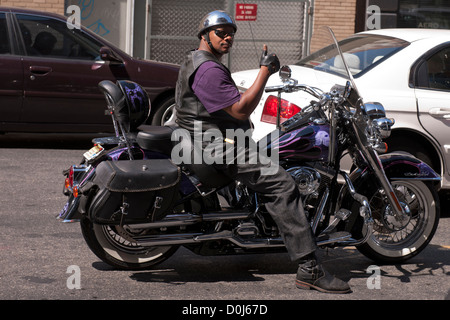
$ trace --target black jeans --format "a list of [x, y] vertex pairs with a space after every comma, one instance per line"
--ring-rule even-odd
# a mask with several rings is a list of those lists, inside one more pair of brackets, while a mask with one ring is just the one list
[[[265, 207], [277, 225], [292, 261], [296, 261], [313, 252], [316, 250], [315, 238], [309, 223], [304, 212], [301, 197], [298, 188], [290, 174], [277, 164], [266, 157], [259, 154], [256, 163], [251, 164], [249, 161], [224, 164], [220, 165], [214, 164], [215, 167], [233, 179], [239, 181], [245, 185], [250, 189], [264, 196], [266, 200]], [[245, 154], [245, 159], [249, 160], [248, 153], [252, 151], [247, 148], [243, 151]]]

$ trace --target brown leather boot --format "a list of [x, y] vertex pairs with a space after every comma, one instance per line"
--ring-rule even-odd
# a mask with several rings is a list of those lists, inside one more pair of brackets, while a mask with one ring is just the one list
[[311, 254], [301, 261], [300, 261], [296, 279], [296, 284], [297, 288], [308, 290], [313, 289], [317, 290], [321, 292], [330, 293], [347, 293], [351, 292], [350, 286], [345, 282], [335, 277], [327, 272], [317, 261], [314, 254]]

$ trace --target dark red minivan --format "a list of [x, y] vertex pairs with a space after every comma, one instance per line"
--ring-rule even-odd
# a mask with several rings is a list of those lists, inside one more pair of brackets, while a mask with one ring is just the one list
[[109, 132], [113, 130], [110, 117], [106, 115], [106, 106], [104, 97], [98, 89], [98, 83], [103, 80], [131, 80], [140, 84], [147, 90], [152, 104], [152, 117], [156, 114], [153, 124], [160, 124], [165, 110], [171, 110], [174, 103], [175, 87], [179, 66], [173, 64], [137, 59], [130, 56], [118, 48], [87, 29], [68, 28], [66, 17], [54, 14], [24, 9], [0, 7], [0, 132], [50, 132], [54, 133], [65, 132], [69, 133], [82, 132]]

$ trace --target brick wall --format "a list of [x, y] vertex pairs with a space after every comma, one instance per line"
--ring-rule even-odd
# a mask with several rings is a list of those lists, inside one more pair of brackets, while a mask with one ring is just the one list
[[64, 0], [0, 0], [0, 5], [10, 7], [19, 7], [23, 8], [34, 9], [61, 14], [64, 14]]
[[322, 47], [324, 43], [324, 40], [314, 36], [314, 31], [319, 29], [322, 26], [328, 26], [332, 28], [337, 39], [340, 40], [355, 33], [355, 28], [356, 0], [339, 0], [335, 1], [331, 0], [315, 0], [314, 7], [314, 17], [313, 34], [310, 51], [311, 53]]

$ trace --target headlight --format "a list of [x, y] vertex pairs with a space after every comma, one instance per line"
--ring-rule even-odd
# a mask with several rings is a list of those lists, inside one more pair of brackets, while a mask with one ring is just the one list
[[388, 138], [390, 136], [391, 132], [391, 128], [394, 124], [395, 123], [394, 119], [383, 118], [380, 118], [372, 120], [373, 127], [374, 126], [380, 135], [382, 139]]
[[372, 122], [372, 125], [375, 129], [381, 138], [384, 139], [389, 137], [391, 132], [391, 128], [395, 123], [394, 119], [390, 119], [386, 118], [385, 110], [382, 104], [377, 102], [364, 103], [364, 109], [366, 114]]
[[391, 133], [391, 128], [395, 123], [394, 119], [386, 118], [385, 110], [383, 106], [379, 103], [375, 102], [365, 103], [362, 109], [363, 111], [366, 128], [366, 134], [368, 143], [379, 153], [383, 153], [387, 152], [387, 144], [382, 141], [384, 139], [389, 137]]
[[370, 102], [364, 104], [364, 109], [367, 116], [371, 119], [383, 118], [386, 117], [385, 110], [382, 104], [377, 102]]

